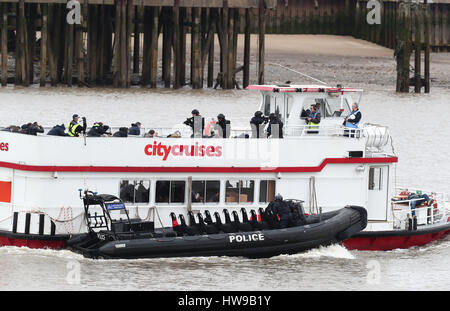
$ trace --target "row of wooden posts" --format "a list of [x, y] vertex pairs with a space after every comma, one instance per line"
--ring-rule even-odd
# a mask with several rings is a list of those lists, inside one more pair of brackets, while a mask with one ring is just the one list
[[[205, 79], [209, 88], [215, 83], [226, 89], [237, 87], [236, 72], [243, 71], [243, 87], [248, 86], [250, 79], [250, 41], [251, 27], [255, 17], [258, 18], [258, 62], [257, 79], [258, 83], [264, 83], [264, 41], [266, 8], [262, 0], [259, 8], [203, 8], [197, 7], [189, 8], [177, 6], [167, 7], [134, 5], [132, 0], [117, 0], [115, 5], [104, 5], [81, 3], [81, 24], [71, 24], [66, 21], [68, 11], [66, 4], [50, 3], [29, 3], [19, 0], [19, 3], [1, 3], [2, 24], [1, 49], [1, 81], [3, 86], [8, 83], [8, 47], [15, 49], [15, 72], [10, 79], [17, 85], [27, 86], [33, 83], [34, 71], [38, 68], [41, 86], [45, 86], [48, 80], [53, 87], [62, 82], [70, 86], [75, 83], [81, 86], [106, 85], [111, 84], [115, 87], [124, 88], [136, 83], [146, 86], [156, 87], [159, 80], [158, 71], [158, 39], [162, 35], [162, 58], [161, 79], [165, 87], [178, 88], [189, 84], [195, 89], [203, 87]], [[239, 23], [241, 15], [245, 15], [243, 58], [243, 65], [237, 65]], [[186, 40], [189, 32], [191, 42], [190, 77], [186, 76]], [[214, 72], [214, 63], [217, 59], [220, 63], [220, 72]], [[16, 36], [12, 43], [7, 41], [13, 28]], [[218, 38], [220, 49], [216, 56], [214, 40]], [[143, 47], [141, 48], [140, 34], [143, 34]], [[11, 22], [11, 16], [16, 16], [15, 23]], [[203, 71], [207, 65], [206, 75]]]
[[[430, 53], [431, 49], [430, 42], [430, 16], [426, 6], [418, 5], [405, 5], [399, 9], [399, 13], [397, 21], [399, 31], [398, 31], [395, 49], [395, 54], [397, 62], [397, 83], [396, 88], [397, 92], [409, 92], [410, 87], [414, 87], [415, 93], [420, 93], [423, 86], [425, 93], [430, 93]], [[412, 53], [414, 56], [414, 66], [412, 70], [410, 63]]]
[[[318, 1], [312, 0], [285, 0], [273, 10], [269, 10], [266, 19], [266, 34], [318, 34], [349, 35], [366, 40], [391, 48], [395, 47], [397, 13], [401, 5], [401, 1], [380, 0], [381, 8], [381, 23], [369, 25], [366, 21], [366, 16], [372, 9], [367, 7], [368, 0], [322, 0]], [[430, 47], [433, 52], [450, 52], [450, 2], [444, 3], [437, 1], [429, 2], [426, 7], [430, 20]]]

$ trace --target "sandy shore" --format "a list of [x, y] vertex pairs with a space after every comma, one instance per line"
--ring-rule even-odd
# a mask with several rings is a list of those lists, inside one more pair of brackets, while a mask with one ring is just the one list
[[[266, 83], [282, 83], [289, 81], [296, 83], [313, 83], [315, 82], [291, 71], [282, 68], [281, 65], [311, 76], [332, 85], [339, 83], [346, 85], [359, 86], [368, 86], [379, 88], [395, 89], [396, 83], [396, 63], [393, 50], [362, 40], [347, 36], [317, 35], [266, 35], [266, 67], [265, 77]], [[431, 57], [431, 73], [432, 87], [450, 87], [450, 53], [433, 53]], [[257, 36], [252, 34], [252, 51], [251, 55], [252, 59], [251, 74], [252, 78], [256, 76], [257, 60]], [[239, 37], [239, 46], [243, 46], [243, 37]], [[243, 60], [239, 56], [238, 62]], [[413, 57], [411, 62], [413, 66]]]

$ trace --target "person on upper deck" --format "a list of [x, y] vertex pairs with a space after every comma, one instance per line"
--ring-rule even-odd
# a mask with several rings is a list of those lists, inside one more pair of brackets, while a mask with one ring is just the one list
[[319, 125], [321, 120], [321, 115], [316, 105], [311, 105], [310, 109], [310, 113], [308, 117], [306, 117], [305, 121], [307, 125]]
[[275, 113], [270, 113], [268, 126], [266, 131], [267, 133], [267, 137], [274, 138], [283, 138], [283, 123]]
[[109, 126], [105, 125], [101, 122], [95, 122], [91, 129], [88, 131], [87, 136], [90, 137], [100, 137], [106, 134], [112, 135], [108, 132], [107, 131], [109, 130]]
[[67, 127], [68, 129], [68, 136], [74, 137], [78, 137], [80, 133], [86, 133], [87, 124], [86, 123], [86, 118], [84, 117], [82, 118], [83, 122], [83, 126], [82, 127], [79, 123], [78, 125], [79, 115], [74, 113], [72, 121], [70, 123], [69, 122]]
[[116, 132], [113, 134], [113, 137], [128, 137], [128, 128], [126, 127], [122, 127], [118, 129], [120, 130]]
[[151, 129], [152, 130], [148, 130], [150, 131], [143, 136], [147, 138], [152, 137], [158, 137], [158, 133], [155, 130]]
[[362, 115], [360, 111], [357, 103], [353, 103], [352, 106], [352, 110], [349, 114], [345, 119], [342, 125], [345, 127], [350, 128], [358, 128], [358, 126], [362, 117]]
[[201, 139], [204, 129], [205, 125], [205, 121], [203, 117], [202, 117], [197, 109], [193, 109], [191, 113], [192, 113], [192, 117], [191, 118], [187, 118], [185, 122], [183, 123], [191, 127], [193, 131], [193, 133], [191, 137], [200, 137]]
[[218, 121], [216, 123], [214, 128], [217, 133], [218, 133], [218, 137], [223, 138], [228, 138], [230, 135], [230, 121], [225, 119], [225, 117], [223, 114], [219, 114], [217, 117]]
[[21, 133], [25, 134], [32, 135], [36, 136], [38, 132], [39, 133], [43, 133], [44, 131], [43, 127], [37, 122], [33, 122], [35, 123], [30, 123], [22, 125], [21, 129]]
[[62, 125], [55, 125], [47, 134], [47, 135], [56, 136], [67, 136], [69, 135], [65, 133], [65, 128], [64, 124], [60, 124]]
[[138, 122], [131, 124], [131, 127], [129, 129], [129, 130], [128, 134], [131, 135], [140, 135], [141, 123], [139, 122]]
[[2, 131], [17, 133], [19, 133], [21, 131], [21, 127], [19, 126], [13, 125], [11, 125], [1, 130]]
[[268, 118], [263, 116], [263, 113], [260, 111], [256, 111], [254, 115], [250, 121], [250, 123], [252, 130], [252, 134], [253, 138], [260, 138], [263, 136], [262, 134], [264, 130], [264, 124], [268, 123]]

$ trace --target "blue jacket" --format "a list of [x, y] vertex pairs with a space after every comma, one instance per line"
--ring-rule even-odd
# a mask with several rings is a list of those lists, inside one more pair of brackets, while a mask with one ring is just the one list
[[129, 127], [129, 131], [128, 134], [131, 135], [140, 135], [140, 129], [136, 124], [132, 124], [130, 128]]
[[65, 133], [65, 128], [64, 124], [60, 124], [62, 125], [57, 125], [52, 128], [47, 134], [47, 135], [60, 136], [67, 136], [69, 135]]

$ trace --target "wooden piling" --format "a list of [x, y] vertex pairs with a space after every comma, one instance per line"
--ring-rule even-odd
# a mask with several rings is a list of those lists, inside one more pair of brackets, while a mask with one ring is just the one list
[[259, 62], [258, 67], [258, 84], [264, 84], [264, 80], [265, 50], [265, 18], [266, 12], [264, 0], [260, 0], [259, 15], [259, 37], [258, 58]]
[[244, 61], [243, 82], [243, 87], [245, 88], [249, 85], [250, 75], [249, 77], [250, 69], [250, 42], [251, 38], [250, 29], [251, 26], [250, 15], [249, 9], [246, 9], [245, 16], [245, 27], [244, 48]]
[[194, 7], [192, 10], [192, 21], [191, 42], [191, 46], [192, 60], [191, 64], [192, 76], [192, 80], [191, 84], [193, 89], [197, 89], [202, 88], [203, 81], [201, 79], [201, 72], [200, 74], [201, 66], [201, 58], [200, 51], [201, 45], [200, 40], [201, 42], [200, 31], [200, 12], [199, 8]]
[[2, 87], [7, 85], [8, 73], [8, 68], [7, 64], [8, 60], [8, 53], [7, 49], [8, 45], [8, 21], [7, 17], [8, 5], [7, 3], [3, 3], [1, 4], [2, 12], [2, 20], [1, 43], [1, 59], [2, 65], [1, 63], [2, 72], [1, 83]]
[[430, 93], [430, 49], [431, 51], [430, 44], [430, 19], [429, 12], [426, 8], [424, 15], [424, 69], [424, 73], [425, 89], [425, 93]]
[[151, 62], [150, 65], [150, 86], [155, 89], [157, 85], [157, 72], [158, 64], [157, 60], [158, 54], [158, 48], [159, 26], [159, 7], [153, 7], [151, 11], [152, 15], [152, 19], [153, 23], [151, 29], [151, 34], [150, 57]]
[[163, 35], [162, 58], [162, 79], [166, 88], [170, 88], [171, 84], [171, 76], [172, 54], [173, 28], [172, 21], [172, 8], [164, 7], [161, 14], [163, 19], [162, 21], [163, 25]]
[[134, 30], [134, 34], [133, 55], [133, 73], [138, 74], [140, 66], [139, 67], [140, 57], [140, 32], [139, 27], [140, 23], [140, 17], [139, 12], [142, 10], [143, 6], [136, 6], [135, 9]]
[[182, 86], [186, 85], [186, 30], [187, 26], [186, 25], [187, 13], [186, 8], [180, 8], [180, 20], [179, 22], [180, 32], [179, 36], [180, 40], [180, 57], [179, 68], [180, 74], [179, 72], [180, 78], [180, 86]]
[[179, 0], [175, 0], [175, 2], [172, 13], [173, 36], [172, 40], [173, 50], [173, 88], [176, 89], [180, 88], [181, 84], [181, 80], [180, 76], [181, 74], [180, 65], [181, 61], [180, 36], [180, 15]]
[[414, 78], [414, 83], [415, 91], [416, 93], [420, 93], [421, 89], [421, 52], [422, 48], [421, 33], [422, 29], [420, 19], [419, 13], [415, 11], [415, 30], [414, 28], [415, 36], [415, 57]]
[[221, 59], [222, 67], [221, 71], [222, 77], [222, 88], [227, 89], [232, 88], [228, 81], [231, 81], [231, 73], [229, 69], [228, 55], [229, 51], [228, 32], [228, 16], [229, 14], [228, 1], [224, 1], [222, 10], [221, 19], [221, 28], [219, 37], [221, 42]]
[[214, 81], [214, 54], [215, 28], [217, 16], [217, 12], [214, 8], [210, 10], [209, 21], [209, 31], [211, 32], [211, 36], [207, 53], [208, 55], [208, 66], [207, 87], [209, 88], [213, 87]]

